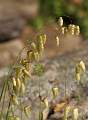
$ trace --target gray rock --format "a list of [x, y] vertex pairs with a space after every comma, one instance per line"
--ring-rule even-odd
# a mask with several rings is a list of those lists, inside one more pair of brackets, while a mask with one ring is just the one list
[[2, 42], [10, 39], [19, 37], [23, 29], [27, 19], [32, 17], [33, 15], [35, 16], [37, 9], [37, 5], [33, 3], [34, 4], [30, 4], [30, 2], [26, 1], [22, 0], [24, 1], [8, 0], [0, 0], [0, 42]]
[[[33, 76], [31, 80], [29, 80], [24, 97], [22, 97], [22, 101], [26, 104], [30, 104], [31, 105], [33, 109], [32, 108], [32, 113], [30, 118], [31, 120], [35, 120], [38, 119], [39, 112], [40, 108], [39, 94], [39, 92], [42, 97], [46, 97], [46, 95], [48, 100], [50, 104], [50, 105], [59, 103], [64, 97], [64, 89], [65, 79], [67, 83], [67, 90], [66, 88], [68, 98], [70, 98], [70, 103], [68, 104], [74, 105], [74, 106], [79, 108], [79, 120], [87, 120], [88, 118], [88, 97], [87, 93], [88, 81], [88, 60], [87, 58], [88, 52], [87, 48], [85, 48], [78, 51], [74, 52], [70, 54], [63, 55], [58, 57], [58, 56], [53, 59], [50, 59], [43, 61], [43, 63], [46, 69], [43, 76], [39, 77], [35, 76]], [[77, 61], [80, 61], [78, 60], [82, 60], [85, 62], [86, 66], [86, 70], [85, 75], [82, 76], [83, 86], [78, 85], [76, 81], [74, 76], [75, 74], [75, 66]], [[59, 94], [56, 99], [53, 100], [52, 98], [52, 94], [51, 90], [54, 86], [59, 88], [60, 93]], [[60, 113], [54, 113], [50, 115], [48, 120], [61, 120], [62, 118], [62, 114]], [[80, 95], [80, 102], [78, 102], [76, 94], [77, 92], [77, 95]], [[50, 110], [48, 109], [46, 113], [45, 111], [46, 117], [47, 117]], [[25, 116], [24, 119], [26, 120]], [[86, 90], [84, 88], [85, 86]], [[72, 98], [70, 97], [71, 95], [72, 97]], [[46, 118], [45, 118], [46, 120], [48, 119]], [[75, 94], [72, 93], [74, 92]]]
[[[83, 120], [84, 117], [85, 119], [86, 120], [86, 116], [88, 113], [88, 97], [87, 93], [88, 85], [88, 62], [86, 57], [88, 54], [88, 53], [87, 49], [82, 49], [82, 50], [74, 52], [75, 53], [63, 55], [55, 58], [54, 59], [46, 60], [45, 61], [43, 64], [45, 65], [46, 69], [46, 70], [43, 76], [39, 78], [35, 76], [34, 76], [32, 80], [30, 80], [28, 85], [26, 94], [25, 95], [28, 100], [31, 100], [31, 104], [33, 107], [33, 112], [36, 117], [36, 118], [33, 119], [36, 120], [38, 116], [39, 109], [40, 109], [39, 94], [39, 86], [40, 88], [40, 93], [42, 97], [48, 96], [47, 97], [49, 103], [55, 103], [55, 104], [60, 102], [64, 97], [64, 92], [65, 86], [64, 88], [65, 81], [65, 79], [67, 83], [67, 87], [66, 90], [68, 98], [70, 98], [71, 102], [70, 104], [74, 105], [76, 108], [78, 105], [79, 111], [79, 120]], [[75, 66], [77, 61], [80, 61], [78, 60], [83, 60], [85, 62], [86, 66], [86, 71], [84, 75], [82, 76], [81, 80], [83, 81], [83, 86], [81, 86], [77, 84], [77, 82], [74, 76], [75, 76]], [[59, 88], [60, 92], [58, 96], [55, 100], [52, 99], [52, 95], [51, 90], [52, 92], [52, 87], [56, 87], [55, 86]], [[62, 116], [61, 113], [57, 113], [55, 117], [55, 114], [53, 114], [51, 115], [49, 120], [58, 120], [62, 119], [59, 117]], [[80, 102], [78, 102], [77, 98], [80, 94]], [[85, 101], [87, 105], [82, 104], [83, 103], [85, 103]], [[85, 86], [86, 89], [84, 89], [84, 87], [82, 87]], [[31, 116], [31, 120], [32, 118], [33, 116]], [[81, 105], [80, 104], [81, 101]], [[54, 115], [54, 117], [52, 116]]]

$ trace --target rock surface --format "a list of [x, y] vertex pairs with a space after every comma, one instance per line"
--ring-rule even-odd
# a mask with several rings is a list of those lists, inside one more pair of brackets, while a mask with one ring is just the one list
[[[52, 101], [52, 97], [51, 90], [53, 86], [59, 88], [60, 92], [59, 96], [53, 101], [55, 104], [60, 102], [64, 97], [64, 83], [66, 79], [67, 83], [67, 96], [70, 97], [73, 93], [81, 95], [80, 100], [82, 102], [79, 102], [74, 99], [72, 99], [70, 104], [76, 106], [74, 107], [78, 107], [80, 112], [79, 120], [83, 120], [84, 117], [86, 120], [88, 119], [88, 90], [87, 92], [88, 86], [88, 64], [87, 57], [88, 53], [87, 48], [86, 49], [82, 49], [79, 51], [77, 51], [67, 55], [63, 55], [50, 60], [46, 60], [44, 63], [46, 70], [44, 74], [41, 78], [34, 77], [34, 78], [31, 82], [30, 81], [28, 86], [27, 95], [25, 95], [30, 97], [28, 98], [31, 98], [32, 103], [34, 110], [35, 116], [37, 116], [39, 114], [36, 112], [39, 106], [38, 93], [39, 95], [39, 79], [40, 81], [40, 93], [42, 97], [47, 96], [48, 100], [51, 101]], [[85, 62], [86, 66], [86, 72], [82, 77], [83, 82], [83, 86], [79, 86], [76, 81], [74, 75], [75, 77], [75, 66], [77, 61], [80, 61], [78, 60], [83, 60]], [[62, 115], [58, 115], [61, 113], [56, 113], [50, 116], [49, 120], [58, 120], [62, 119], [59, 117]], [[35, 119], [37, 118], [32, 118]], [[67, 71], [66, 69], [67, 67]]]
[[0, 68], [7, 66], [13, 62], [16, 58], [17, 56], [24, 46], [21, 40], [20, 39], [17, 39], [10, 41], [3, 44], [0, 44]]
[[[43, 97], [47, 96], [47, 98], [51, 104], [52, 99], [52, 95], [51, 91], [52, 87], [58, 87], [60, 92], [58, 96], [54, 101], [53, 99], [53, 104], [56, 104], [60, 102], [64, 97], [64, 85], [65, 79], [67, 82], [67, 94], [68, 98], [74, 94], [72, 93], [76, 93], [74, 95], [75, 97], [71, 99], [69, 104], [73, 105], [78, 108], [79, 108], [79, 119], [77, 120], [88, 120], [88, 54], [87, 45], [86, 47], [71, 53], [64, 55], [58, 56], [54, 58], [43, 61], [43, 66], [44, 64], [46, 71], [45, 69], [44, 75], [39, 78], [37, 76], [33, 76], [31, 80], [29, 80], [29, 84], [27, 85], [26, 92], [23, 98], [22, 99], [26, 105], [29, 104], [33, 107], [32, 112], [32, 114], [30, 118], [32, 120], [36, 120], [38, 117], [40, 107], [39, 96], [39, 88], [40, 90], [40, 95]], [[86, 67], [86, 71], [84, 75], [83, 74], [82, 79], [83, 83], [82, 86], [79, 86], [76, 81], [74, 76], [75, 70], [75, 66], [77, 61], [80, 61], [78, 60], [83, 60], [85, 63]], [[62, 113], [58, 112], [59, 113], [51, 114], [48, 119], [49, 120], [61, 120], [60, 116], [62, 116]], [[48, 115], [49, 109], [48, 109], [44, 111], [46, 116]], [[80, 95], [80, 100], [78, 100], [76, 95]], [[7, 74], [5, 71], [3, 72]], [[26, 120], [25, 116], [24, 119]], [[44, 119], [47, 120], [47, 119], [48, 118]], [[39, 87], [40, 85], [40, 89]]]
[[30, 3], [30, 0], [29, 1], [29, 2], [25, 0], [20, 1], [12, 0], [0, 0], [0, 42], [1, 42], [14, 38], [19, 37], [23, 29], [27, 19], [28, 19], [36, 15], [37, 13], [37, 4], [34, 2]]

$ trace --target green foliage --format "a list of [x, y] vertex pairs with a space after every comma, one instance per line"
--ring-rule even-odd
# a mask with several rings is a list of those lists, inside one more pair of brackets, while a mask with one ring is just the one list
[[65, 9], [65, 14], [70, 15], [68, 16], [73, 16], [77, 24], [80, 26], [82, 34], [84, 35], [84, 37], [88, 38], [88, 5], [87, 7], [88, 3], [88, 0], [86, 0], [84, 1], [78, 5], [76, 5], [70, 2], [67, 3], [66, 1], [64, 4], [64, 9], [65, 7], [64, 11]]
[[40, 15], [46, 17], [48, 17], [53, 16], [51, 17], [58, 16], [59, 15], [60, 17], [63, 13], [62, 2], [62, 0], [57, 1], [59, 0], [39, 0], [40, 6]]
[[39, 30], [40, 29], [42, 28], [44, 24], [44, 20], [43, 17], [38, 16], [36, 19], [32, 20], [28, 20], [28, 23], [26, 24], [30, 25], [35, 28]]
[[43, 75], [44, 71], [44, 66], [41, 64], [36, 64], [34, 70], [35, 75], [39, 76]]
[[75, 19], [75, 23], [79, 25], [81, 29], [82, 33], [85, 38], [88, 38], [88, 0], [86, 0], [81, 3], [81, 0], [79, 4], [75, 4], [74, 1], [75, 0], [71, 1], [73, 0], [39, 0], [40, 6], [39, 12], [40, 10], [40, 16], [42, 16], [47, 19], [48, 22], [48, 18], [54, 19], [60, 16], [64, 16], [64, 15], [72, 17]]

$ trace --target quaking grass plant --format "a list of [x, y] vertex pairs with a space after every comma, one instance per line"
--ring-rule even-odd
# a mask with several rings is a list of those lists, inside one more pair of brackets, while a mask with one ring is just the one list
[[[40, 65], [40, 60], [43, 54], [46, 41], [46, 36], [45, 34], [41, 34], [37, 36], [36, 40], [32, 41], [29, 41], [28, 45], [22, 49], [22, 50], [19, 54], [17, 59], [15, 63], [11, 66], [8, 76], [4, 82], [1, 93], [0, 98], [1, 107], [0, 110], [0, 120], [24, 120], [23, 115], [25, 115], [26, 116], [28, 120], [30, 119], [30, 115], [32, 112], [32, 107], [30, 104], [24, 105], [24, 101], [23, 97], [25, 97], [25, 93], [27, 84], [31, 80], [33, 73], [34, 72], [37, 76], [41, 76], [43, 74], [44, 70], [44, 67], [41, 63]], [[58, 21], [57, 34], [56, 38], [57, 46], [59, 46], [60, 42], [59, 43], [60, 37], [60, 35], [64, 37], [67, 34], [75, 35], [79, 35], [80, 31], [80, 27], [72, 24], [67, 26], [64, 26], [63, 19], [61, 16]], [[38, 120], [43, 120], [45, 119], [44, 114], [43, 112], [45, 108], [49, 108], [50, 106], [50, 104], [47, 98], [48, 97], [42, 98], [39, 92], [40, 106], [39, 115]], [[57, 112], [60, 108], [61, 106], [64, 107], [64, 112], [63, 119], [66, 120], [68, 119], [68, 113], [72, 110], [70, 106], [66, 106], [68, 105], [65, 103], [62, 105], [58, 105], [54, 108], [54, 112]], [[81, 73], [85, 71], [85, 65], [82, 60], [76, 67], [76, 77], [79, 82], [81, 74]], [[56, 98], [58, 96], [59, 90], [56, 86], [51, 89], [52, 95], [52, 100]], [[78, 109], [76, 108], [74, 109], [73, 110], [73, 120], [77, 120], [78, 118]], [[67, 86], [67, 82], [65, 79], [64, 88], [65, 86], [64, 92], [64, 96], [66, 100], [67, 97], [67, 90], [66, 92]], [[44, 106], [42, 108], [42, 102]], [[39, 86], [40, 84], [41, 80], [40, 82], [39, 80]], [[32, 66], [35, 64], [35, 67]], [[39, 90], [40, 92], [40, 87]], [[26, 54], [23, 54], [24, 53]]]

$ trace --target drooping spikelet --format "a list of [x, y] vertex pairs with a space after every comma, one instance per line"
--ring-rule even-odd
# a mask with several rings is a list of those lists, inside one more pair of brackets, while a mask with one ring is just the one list
[[79, 115], [78, 108], [75, 108], [73, 111], [73, 120], [78, 120]]
[[75, 28], [75, 34], [78, 35], [80, 34], [80, 28], [81, 27], [77, 26]]
[[58, 96], [59, 90], [57, 87], [53, 87], [52, 89], [53, 97], [54, 98]]
[[12, 95], [11, 98], [12, 103], [16, 105], [18, 105], [19, 104], [18, 99], [16, 95]]
[[58, 21], [58, 24], [61, 28], [63, 25], [63, 18], [61, 16]]
[[73, 36], [75, 33], [75, 25], [71, 24], [68, 26], [68, 27], [69, 34], [70, 32]]
[[29, 105], [24, 107], [24, 111], [25, 115], [29, 118], [30, 115], [32, 111], [31, 105], [30, 107]]
[[13, 86], [16, 87], [17, 83], [16, 85], [16, 81], [15, 77], [12, 78]]
[[46, 108], [50, 107], [49, 106], [48, 99], [46, 97], [43, 101], [45, 105]]
[[81, 77], [82, 73], [84, 73], [86, 69], [85, 64], [83, 61], [81, 61], [76, 65], [75, 72], [76, 76], [76, 80], [78, 80], [79, 81]]
[[85, 64], [82, 60], [81, 62], [80, 60], [79, 65], [83, 72], [85, 72], [86, 68], [85, 69]]
[[60, 43], [60, 40], [58, 36], [56, 36], [56, 41], [58, 47]]
[[28, 72], [25, 68], [23, 69], [22, 70], [22, 71], [26, 76], [31, 77], [31, 75], [29, 71]]

